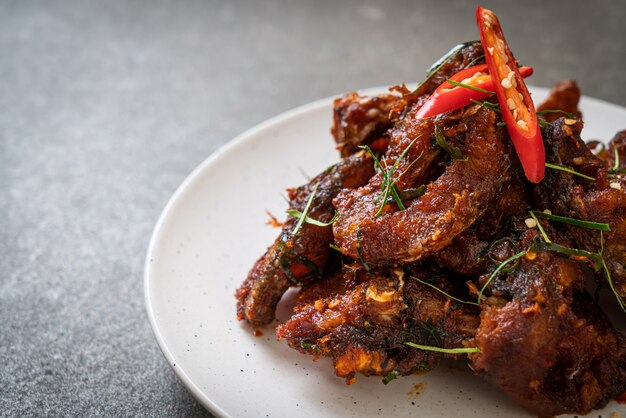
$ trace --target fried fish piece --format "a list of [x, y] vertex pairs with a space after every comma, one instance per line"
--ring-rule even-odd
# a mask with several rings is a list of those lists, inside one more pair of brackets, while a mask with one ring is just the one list
[[[297, 233], [293, 233], [297, 219], [291, 215], [282, 227], [282, 231], [274, 243], [255, 264], [244, 281], [235, 294], [237, 301], [237, 316], [239, 320], [244, 320], [253, 326], [260, 326], [270, 323], [274, 318], [276, 305], [284, 293], [289, 287], [318, 278], [328, 262], [333, 251], [328, 245], [334, 241], [331, 226], [322, 227], [304, 222]], [[371, 157], [364, 152], [360, 152], [341, 161], [314, 178], [305, 185], [289, 191], [290, 209], [296, 209], [302, 213], [311, 195], [315, 189], [314, 198], [307, 216], [322, 222], [329, 222], [335, 213], [331, 201], [341, 189], [357, 187], [364, 184], [373, 174], [373, 163]]]
[[[473, 224], [485, 212], [511, 178], [511, 148], [504, 130], [496, 126], [498, 116], [492, 111], [479, 105], [451, 115], [468, 115], [457, 119], [448, 132], [444, 125], [443, 132], [450, 135], [446, 140], [460, 149], [466, 160], [453, 160], [442, 175], [428, 185], [424, 195], [405, 204], [406, 210], [397, 210], [396, 204], [387, 204], [381, 216], [375, 216], [380, 204], [382, 173], [377, 173], [366, 186], [357, 189], [342, 191], [333, 202], [340, 215], [333, 227], [336, 242], [344, 253], [369, 265], [389, 265], [411, 262], [425, 257], [448, 246], [454, 238]], [[394, 129], [390, 146], [386, 158], [386, 166], [391, 167], [402, 151], [410, 147], [394, 173], [393, 180], [398, 190], [420, 186], [428, 174], [432, 174], [432, 164], [441, 153], [441, 149], [433, 143], [435, 124], [445, 124], [450, 115], [437, 119], [415, 119], [408, 115], [406, 119]]]
[[[346, 287], [345, 292], [316, 300], [301, 308], [291, 319], [277, 327], [277, 336], [281, 339], [286, 339], [291, 347], [316, 357], [325, 356], [332, 358], [336, 374], [351, 383], [356, 373], [385, 376], [393, 372], [406, 376], [419, 370], [430, 370], [441, 360], [442, 354], [408, 347], [405, 343], [410, 342], [438, 347], [458, 347], [473, 336], [479, 323], [478, 309], [470, 305], [459, 306], [448, 299], [441, 293], [412, 279], [402, 269], [387, 273], [367, 273], [362, 270], [358, 274], [362, 276], [353, 287]], [[428, 280], [430, 272], [417, 272], [423, 280]], [[440, 276], [438, 285], [447, 282], [446, 278]], [[351, 281], [352, 272], [347, 272], [346, 280]]]
[[585, 414], [594, 409], [601, 408], [610, 400], [626, 391], [626, 338], [614, 329], [602, 311], [584, 291], [584, 278], [591, 273], [584, 265], [551, 252], [541, 251], [530, 257], [523, 257], [514, 271], [505, 275], [499, 288], [506, 289], [510, 300], [502, 305], [484, 305], [478, 330], [473, 342], [480, 351], [470, 355], [473, 370], [495, 384], [532, 413], [542, 417], [549, 417], [566, 413]]

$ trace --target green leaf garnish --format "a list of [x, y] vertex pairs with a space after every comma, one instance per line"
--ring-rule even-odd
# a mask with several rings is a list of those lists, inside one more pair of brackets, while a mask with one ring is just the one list
[[296, 235], [296, 234], [299, 230], [307, 217], [309, 211], [311, 206], [318, 187], [320, 182], [316, 183], [312, 192], [305, 206], [304, 211], [299, 215], [301, 215], [296, 225], [292, 231], [292, 235]]
[[[292, 248], [284, 242], [279, 242], [279, 247], [281, 248], [281, 252], [279, 260], [279, 265], [289, 279], [295, 284], [299, 286], [303, 285], [307, 280], [307, 279], [319, 277], [322, 272], [318, 266], [306, 257], [301, 255], [291, 253]], [[309, 269], [309, 272], [302, 276], [296, 277], [291, 270], [291, 266], [294, 261], [305, 266]]]
[[454, 86], [468, 89], [492, 95], [496, 93], [494, 92], [467, 84], [451, 80], [452, 79], [447, 79], [446, 81]]
[[[573, 225], [585, 228], [598, 230], [605, 231], [611, 231], [610, 225], [606, 223], [602, 223], [589, 221], [573, 218], [560, 216], [534, 210], [531, 210], [530, 213], [539, 216], [552, 220], [559, 222]], [[535, 218], [536, 222], [538, 220]]]
[[609, 169], [609, 173], [613, 174], [617, 174], [619, 170], [619, 155], [618, 151], [617, 146], [614, 146], [614, 165]]
[[474, 41], [469, 41], [455, 46], [447, 53], [439, 59], [428, 69], [426, 73], [426, 77], [415, 89], [412, 93], [419, 95], [423, 94], [422, 90], [426, 83], [432, 79], [436, 73], [460, 51], [464, 48], [481, 41], [476, 40]]
[[[380, 161], [373, 151], [367, 145], [363, 146], [359, 146], [359, 148], [366, 150], [374, 160], [375, 167], [381, 170], [383, 178], [381, 185], [382, 194], [374, 201], [377, 204], [380, 200], [381, 204], [376, 213], [375, 216], [381, 216], [389, 197], [395, 202], [400, 210], [404, 210], [405, 208], [397, 190], [395, 185], [404, 172], [401, 173], [397, 180], [393, 180], [393, 176], [400, 162], [417, 139], [417, 138], [408, 144], [395, 161], [391, 168], [383, 167]], [[412, 162], [409, 167], [422, 156], [420, 155], [417, 159]]]
[[[610, 272], [603, 257], [600, 261], [601, 266], [604, 271], [606, 279], [609, 284], [609, 286], [617, 300], [619, 305], [624, 312], [626, 312], [626, 305], [621, 297], [614, 287]], [[600, 235], [600, 244], [601, 242], [600, 256], [604, 251], [604, 243], [603, 234], [601, 230]]]
[[332, 243], [330, 243], [329, 246], [330, 248], [343, 254], [341, 248], [336, 245]]
[[406, 342], [405, 344], [414, 348], [415, 348], [427, 351], [431, 351], [449, 354], [475, 353], [481, 352], [479, 348], [453, 348], [451, 349], [422, 345], [410, 342]]
[[390, 373], [385, 376], [383, 380], [382, 379], [383, 384], [387, 385], [389, 383], [393, 380], [397, 378], [400, 374], [400, 372], [399, 371], [394, 369]]
[[[426, 191], [426, 185], [422, 185], [418, 187], [419, 188], [402, 190], [397, 191], [398, 196], [401, 200], [403, 202], [414, 199], [420, 197], [424, 195]], [[386, 203], [393, 203], [393, 198], [388, 196]]]
[[[322, 227], [326, 227], [331, 225], [339, 218], [339, 214], [336, 210], [333, 216], [330, 221], [326, 222], [322, 222], [314, 219], [307, 216], [304, 217], [304, 222], [314, 225]], [[302, 218], [303, 214], [299, 211], [295, 209], [291, 209], [286, 211], [288, 214], [293, 216], [298, 219]]]
[[435, 135], [436, 143], [443, 149], [450, 154], [451, 158], [461, 161], [467, 161], [467, 158], [463, 156], [463, 155], [459, 148], [453, 146], [448, 143], [439, 126], [437, 124], [435, 127]]
[[[486, 253], [489, 260], [498, 266], [502, 264], [502, 262], [498, 260], [491, 256], [491, 252], [495, 246], [503, 242], [510, 242], [511, 246], [515, 249], [516, 252], [520, 251], [518, 247], [512, 239], [506, 237], [497, 240], [491, 243]], [[504, 268], [506, 269], [501, 270], [502, 273], [506, 273], [511, 272], [517, 267], [517, 262], [510, 267]]]
[[600, 262], [605, 274], [605, 276], [609, 285], [609, 286], [617, 300], [620, 307], [625, 313], [626, 311], [626, 305], [625, 303], [614, 287], [610, 272], [606, 263], [603, 257]]
[[565, 256], [572, 257], [586, 258], [592, 261], [600, 262], [602, 258], [600, 254], [587, 251], [579, 249], [568, 247], [558, 244], [552, 242], [548, 243], [544, 243], [538, 246], [538, 249], [542, 249], [547, 250], [558, 253]]
[[562, 110], [557, 109], [553, 110], [551, 109], [547, 109], [545, 110], [537, 111], [536, 114], [538, 115], [542, 115], [550, 113], [562, 113], [568, 118], [575, 118], [575, 117], [572, 113], [566, 112]]
[[545, 242], [550, 243], [552, 242], [545, 231], [543, 227], [536, 216], [533, 212], [534, 211], [529, 212], [532, 218], [535, 222]]
[[481, 55], [474, 59], [463, 68], [469, 68], [473, 66], [478, 62], [481, 60], [485, 59], [485, 55]]
[[540, 127], [545, 129], [551, 126], [551, 123], [544, 119], [540, 118], [538, 118], [538, 122], [540, 126]]
[[307, 343], [303, 341], [301, 341], [300, 346], [301, 348], [306, 349], [311, 349], [315, 350], [318, 354], [322, 353], [322, 349], [318, 346], [315, 344]]
[[499, 105], [497, 104], [486, 101], [481, 101], [473, 99], [471, 99], [471, 102], [485, 107], [498, 113], [502, 113], [501, 112]]
[[526, 255], [527, 251], [520, 251], [501, 263], [496, 269], [490, 276], [485, 284], [480, 291], [478, 297], [477, 302], [480, 304], [482, 296], [487, 287], [493, 279], [507, 264], [516, 260], [525, 255]]
[[423, 281], [416, 277], [412, 276], [410, 276], [410, 278], [419, 282], [441, 293], [448, 298], [461, 303], [466, 304], [475, 305], [479, 305], [479, 303], [472, 302], [459, 299], [447, 293], [441, 289], [434, 285], [425, 281]]
[[[588, 251], [572, 248], [549, 242], [544, 243], [540, 248], [546, 249], [569, 257], [576, 257], [590, 260], [595, 262], [594, 268], [596, 272], [600, 269], [602, 269], [610, 288], [618, 302], [621, 309], [626, 313], [626, 304], [614, 287], [610, 272], [603, 257], [604, 247], [603, 231], [607, 230], [604, 225], [608, 226], [608, 224], [594, 223], [591, 224], [603, 225], [599, 227], [593, 227], [592, 229], [600, 229], [600, 249], [598, 253], [593, 253]], [[572, 218], [566, 218], [567, 222], [561, 220], [562, 222], [571, 223]], [[538, 227], [540, 224], [536, 218], [535, 217]], [[581, 222], [590, 223], [587, 221], [583, 221]], [[557, 217], [561, 219], [565, 217]], [[579, 220], [573, 219], [576, 221], [581, 221]]]
[[596, 178], [580, 173], [567, 167], [562, 166], [549, 163], [546, 162], [545, 165], [548, 169], [549, 168], [566, 172], [586, 179], [589, 180], [595, 181], [597, 179]]

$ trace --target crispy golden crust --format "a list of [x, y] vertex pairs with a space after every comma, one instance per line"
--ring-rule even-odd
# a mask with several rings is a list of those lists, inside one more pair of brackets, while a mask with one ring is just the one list
[[331, 128], [331, 132], [337, 144], [337, 148], [340, 152], [341, 156], [345, 157], [359, 151], [359, 145], [369, 145], [384, 153], [388, 141], [387, 132], [392, 127], [395, 121], [391, 115], [392, 109], [402, 105], [402, 97], [395, 95], [387, 94], [376, 96], [364, 96], [351, 92], [333, 101], [333, 124]]
[[[257, 327], [273, 320], [275, 305], [289, 285], [302, 284], [291, 319], [277, 327], [277, 336], [302, 353], [332, 358], [336, 374], [352, 384], [356, 374], [385, 376], [406, 375], [435, 367], [443, 356], [455, 355], [438, 353], [431, 349], [473, 348], [480, 350], [469, 355], [473, 371], [496, 385], [532, 413], [544, 417], [567, 413], [586, 414], [626, 391], [626, 341], [584, 289], [594, 279], [606, 286], [607, 279], [587, 257], [569, 258], [549, 250], [528, 210], [550, 210], [552, 214], [610, 224], [611, 230], [604, 233], [540, 218], [546, 233], [556, 244], [602, 254], [616, 291], [626, 299], [626, 179], [619, 171], [626, 167], [626, 130], [617, 134], [607, 150], [596, 156], [580, 138], [582, 120], [547, 113], [550, 124], [542, 128], [548, 162], [595, 179], [589, 180], [561, 170], [547, 169], [544, 181], [536, 185], [525, 181], [505, 128], [498, 126], [499, 115], [477, 104], [435, 118], [415, 119], [420, 104], [441, 78], [479, 51], [470, 45], [424, 86], [420, 94], [366, 98], [352, 93], [336, 101], [333, 132], [345, 159], [301, 188], [289, 190], [290, 207], [302, 211], [316, 184], [320, 183], [309, 217], [328, 222], [336, 208], [340, 215], [332, 228], [305, 224], [298, 234], [292, 235], [295, 218], [288, 219], [278, 240], [256, 264], [237, 293], [238, 317]], [[403, 211], [390, 199], [377, 217], [384, 177], [365, 153], [352, 154], [364, 143], [378, 152], [385, 170], [397, 164], [391, 179], [399, 193], [427, 184], [424, 196], [405, 196]], [[557, 108], [577, 115], [579, 91], [573, 82], [558, 85], [543, 108]], [[453, 160], [434, 140], [437, 125], [450, 145], [459, 149], [468, 160]], [[533, 249], [495, 274], [499, 265], [514, 254]], [[424, 350], [407, 346], [407, 341], [432, 347]], [[339, 246], [342, 254], [330, 250], [329, 243]], [[617, 173], [614, 149], [619, 154]], [[481, 305], [474, 303], [480, 292]]]
[[[316, 300], [299, 308], [297, 313], [284, 324], [277, 326], [277, 336], [281, 339], [286, 339], [291, 347], [318, 357], [327, 356], [333, 359], [336, 374], [352, 381], [355, 374], [384, 376], [394, 370], [405, 376], [419, 370], [431, 369], [441, 358], [441, 354], [416, 350], [405, 345], [407, 341], [422, 344], [450, 347], [462, 346], [462, 342], [473, 336], [479, 323], [478, 310], [470, 306], [453, 306], [443, 295], [412, 279], [402, 271], [398, 270], [386, 275], [367, 274], [362, 271], [358, 273], [361, 277], [354, 286], [347, 285], [344, 292]], [[346, 283], [353, 283], [351, 271], [345, 274]]]
[[[496, 129], [496, 113], [482, 107], [476, 107], [475, 113], [462, 119], [450, 129], [457, 135], [447, 140], [461, 150], [468, 161], [455, 160], [447, 167], [444, 174], [428, 185], [425, 195], [406, 204], [406, 210], [398, 211], [390, 204], [381, 216], [375, 216], [379, 205], [376, 200], [381, 194], [380, 188], [381, 174], [374, 176], [367, 185], [358, 189], [341, 192], [333, 202], [340, 215], [333, 228], [336, 242], [345, 254], [357, 259], [362, 258], [371, 266], [411, 262], [434, 253], [448, 246], [455, 237], [473, 224], [493, 201], [510, 178], [511, 157], [501, 132]], [[408, 119], [393, 133], [386, 166], [392, 166], [394, 159], [411, 141], [416, 140], [396, 172], [402, 173], [403, 167], [413, 164], [409, 169], [413, 173], [397, 182], [398, 189], [419, 186], [433, 159], [432, 155], [441, 152], [432, 145], [435, 121], [431, 119], [412, 120]]]
[[503, 306], [484, 305], [479, 328], [473, 341], [480, 352], [470, 356], [475, 371], [494, 383], [531, 412], [544, 418], [565, 413], [585, 414], [596, 408], [601, 408], [611, 399], [626, 391], [626, 339], [612, 327], [605, 316], [583, 291], [584, 265], [548, 252], [541, 252], [532, 260], [523, 259], [515, 271], [505, 278], [512, 299]]
[[[274, 243], [256, 263], [235, 295], [237, 299], [237, 315], [240, 320], [244, 320], [253, 326], [259, 326], [267, 324], [273, 320], [276, 306], [285, 291], [291, 286], [319, 278], [333, 251], [329, 246], [333, 239], [331, 226], [323, 227], [304, 223], [296, 235], [292, 234], [297, 219], [290, 216], [283, 226], [281, 233]], [[341, 189], [357, 187], [366, 182], [373, 173], [373, 164], [371, 158], [362, 152], [343, 160], [310, 181], [307, 185], [289, 191], [290, 208], [303, 212], [308, 200], [317, 184], [317, 189], [308, 216], [322, 222], [330, 221], [334, 213], [331, 201]]]
[[[621, 176], [608, 177], [608, 164], [590, 152], [580, 137], [583, 123], [579, 120], [573, 121], [562, 118], [552, 123], [544, 134], [548, 161], [571, 168], [581, 173], [595, 177], [598, 181], [588, 181], [572, 174], [561, 171], [549, 171], [544, 182], [538, 185], [535, 190], [536, 199], [541, 209], [547, 208], [556, 214], [598, 222], [608, 223], [612, 229], [602, 235], [602, 244], [599, 233], [575, 227], [569, 227], [568, 230], [578, 247], [593, 252], [599, 252], [603, 244], [604, 250], [603, 255], [611, 274], [615, 289], [626, 300], [626, 178]], [[619, 133], [611, 143], [621, 151], [620, 144], [621, 137]], [[598, 279], [604, 283], [604, 278]]]

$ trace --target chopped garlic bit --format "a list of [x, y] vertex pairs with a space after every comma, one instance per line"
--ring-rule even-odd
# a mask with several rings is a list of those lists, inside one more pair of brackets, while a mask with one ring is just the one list
[[536, 222], [535, 220], [531, 218], [527, 218], [526, 220], [525, 218], [525, 223], [528, 228], [533, 228], [537, 226]]
[[620, 183], [616, 182], [612, 182], [608, 185], [612, 188], [617, 190], [621, 190], [622, 188]]
[[551, 215], [552, 213], [549, 209], [545, 209], [544, 211], [543, 209], [543, 213]]

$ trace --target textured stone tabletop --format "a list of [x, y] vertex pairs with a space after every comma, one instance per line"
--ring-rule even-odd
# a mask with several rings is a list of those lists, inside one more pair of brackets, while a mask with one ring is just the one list
[[[430, 63], [460, 41], [476, 38], [473, 2], [460, 1], [175, 1], [13, 1], [0, 1], [0, 415], [197, 416], [208, 415], [176, 378], [158, 348], [147, 319], [143, 299], [143, 263], [150, 235], [158, 216], [173, 191], [196, 165], [239, 133], [276, 114], [315, 99], [359, 88], [419, 80]], [[625, 7], [623, 1], [484, 3], [498, 13], [518, 59], [536, 68], [531, 84], [547, 86], [565, 77], [577, 79], [584, 93], [626, 106], [626, 39], [624, 35]]]

